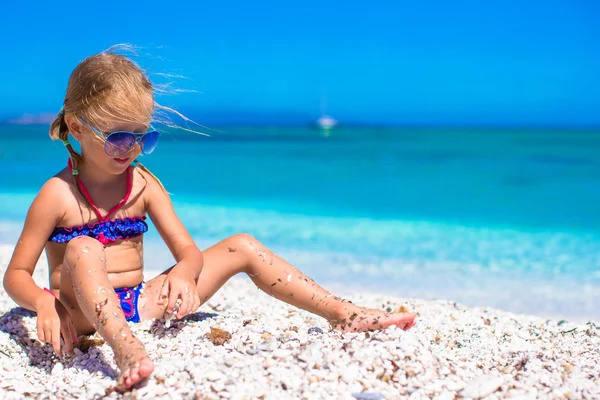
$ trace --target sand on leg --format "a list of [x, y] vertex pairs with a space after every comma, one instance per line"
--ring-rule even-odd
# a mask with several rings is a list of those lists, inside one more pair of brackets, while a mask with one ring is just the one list
[[148, 357], [144, 346], [140, 340], [134, 336], [125, 318], [118, 298], [109, 280], [106, 268], [106, 258], [103, 245], [96, 240], [89, 237], [82, 236], [71, 240], [67, 245], [61, 277], [60, 299], [65, 305], [73, 318], [82, 313], [88, 323], [76, 323], [76, 329], [82, 333], [89, 333], [90, 325], [99, 333], [112, 349], [115, 355], [115, 360], [121, 372], [119, 383], [129, 388], [151, 374], [155, 366]]
[[[234, 275], [245, 272], [262, 291], [278, 299], [318, 315], [328, 320], [334, 329], [349, 331], [358, 331], [382, 329], [394, 325], [405, 330], [414, 326], [415, 313], [387, 313], [381, 310], [369, 309], [355, 305], [350, 302], [333, 295], [299, 270], [275, 254], [250, 235], [238, 234], [224, 240], [204, 251], [204, 265], [197, 284], [201, 304], [205, 302]], [[149, 306], [142, 314], [143, 318], [161, 318], [165, 309], [156, 306], [164, 277], [164, 273], [148, 282], [144, 295]]]

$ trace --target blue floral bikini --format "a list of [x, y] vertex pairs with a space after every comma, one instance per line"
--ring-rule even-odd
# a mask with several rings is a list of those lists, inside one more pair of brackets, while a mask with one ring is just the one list
[[[130, 239], [141, 235], [148, 231], [148, 227], [145, 216], [137, 217], [129, 217], [110, 220], [108, 218], [124, 205], [129, 198], [132, 188], [132, 180], [131, 167], [127, 168], [127, 189], [124, 198], [103, 217], [91, 198], [84, 185], [75, 174], [75, 179], [81, 191], [91, 206], [98, 218], [97, 222], [73, 227], [69, 228], [65, 227], [56, 227], [51, 234], [48, 240], [57, 243], [66, 243], [75, 238], [81, 236], [88, 236], [96, 239], [104, 245], [110, 244], [119, 240]], [[138, 285], [131, 288], [116, 288], [115, 291], [119, 298], [121, 306], [127, 321], [134, 322], [139, 322], [138, 303], [140, 293], [143, 288], [144, 282], [142, 282]], [[72, 170], [71, 160], [69, 160], [68, 167]]]

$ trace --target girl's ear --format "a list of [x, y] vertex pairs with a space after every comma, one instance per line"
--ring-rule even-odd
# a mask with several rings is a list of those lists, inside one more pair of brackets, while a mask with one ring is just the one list
[[78, 141], [80, 141], [80, 139], [83, 133], [83, 125], [74, 115], [70, 114], [66, 114], [64, 118], [65, 118], [65, 123], [67, 124], [70, 134]]

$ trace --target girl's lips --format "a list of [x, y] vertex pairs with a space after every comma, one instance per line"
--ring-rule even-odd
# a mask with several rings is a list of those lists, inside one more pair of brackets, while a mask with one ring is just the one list
[[113, 158], [114, 160], [120, 164], [126, 164], [129, 160], [129, 158]]

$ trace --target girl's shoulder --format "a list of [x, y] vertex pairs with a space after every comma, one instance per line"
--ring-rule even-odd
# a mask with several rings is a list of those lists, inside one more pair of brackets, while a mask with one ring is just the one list
[[146, 213], [154, 204], [164, 204], [165, 201], [170, 203], [170, 197], [160, 181], [149, 171], [145, 168], [137, 166], [133, 167], [133, 176], [134, 174], [133, 184], [134, 192], [137, 186], [138, 193], [140, 193], [145, 207]]
[[72, 179], [68, 170], [64, 169], [46, 181], [37, 194], [33, 202], [32, 207], [40, 207], [48, 214], [57, 215], [59, 216], [64, 214], [66, 210], [77, 204], [77, 201], [74, 195]]
[[140, 192], [147, 194], [153, 195], [156, 191], [161, 189], [161, 184], [154, 175], [150, 173], [147, 169], [132, 165], [133, 173], [133, 184], [134, 188], [137, 186]]
[[52, 195], [53, 198], [58, 199], [66, 199], [70, 198], [74, 199], [72, 189], [74, 188], [74, 184], [72, 175], [69, 170], [65, 168], [49, 179], [45, 183], [39, 191], [38, 195], [46, 195], [44, 194]]

